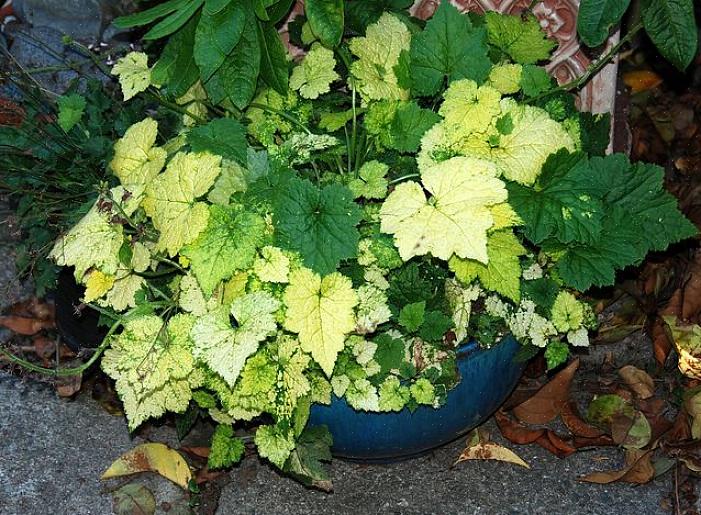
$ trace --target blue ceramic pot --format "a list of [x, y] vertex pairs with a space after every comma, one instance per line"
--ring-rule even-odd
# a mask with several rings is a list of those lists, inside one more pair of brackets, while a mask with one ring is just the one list
[[309, 425], [326, 425], [333, 436], [333, 454], [339, 457], [368, 462], [385, 462], [409, 457], [422, 453], [451, 441], [483, 422], [504, 402], [519, 380], [525, 364], [516, 362], [514, 358], [521, 345], [509, 335], [499, 344], [489, 349], [482, 349], [474, 342], [466, 343], [458, 349], [458, 364], [461, 380], [459, 384], [448, 393], [446, 403], [439, 409], [422, 406], [412, 413], [407, 409], [394, 413], [379, 413], [356, 411], [343, 400], [334, 397], [329, 406], [313, 405]]

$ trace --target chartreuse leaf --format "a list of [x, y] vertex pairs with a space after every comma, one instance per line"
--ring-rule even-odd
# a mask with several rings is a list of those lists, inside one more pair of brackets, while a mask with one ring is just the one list
[[151, 71], [151, 82], [155, 85], [167, 87], [168, 92], [177, 98], [183, 96], [198, 79], [200, 74], [197, 66], [194, 60], [193, 53], [198, 16], [195, 16], [179, 30], [169, 37], [159, 59], [154, 65]]
[[288, 87], [288, 76], [287, 53], [284, 46], [274, 25], [257, 20], [258, 34], [258, 40], [260, 47], [260, 75], [267, 85], [282, 95], [286, 95]]
[[188, 22], [203, 4], [205, 0], [189, 0], [187, 3], [152, 27], [142, 38], [146, 40], [153, 40], [162, 38], [175, 32]]
[[491, 64], [487, 56], [486, 29], [473, 26], [468, 16], [460, 14], [456, 7], [443, 0], [433, 16], [427, 23], [423, 31], [412, 38], [410, 51], [412, 90], [417, 95], [430, 96], [439, 92], [445, 83], [459, 79], [468, 78], [482, 84], [488, 75]]
[[463, 79], [452, 82], [444, 94], [444, 100], [438, 112], [444, 119], [447, 126], [454, 131], [466, 134], [484, 132], [494, 118], [501, 113], [500, 101], [502, 96], [499, 91], [490, 86], [485, 85], [478, 87], [477, 83], [468, 79]]
[[[86, 215], [65, 234], [58, 239], [48, 256], [59, 266], [73, 266], [76, 279], [81, 282], [86, 271], [92, 268], [98, 269], [106, 275], [114, 275], [119, 267], [119, 252], [124, 240], [122, 225], [111, 221], [112, 217], [117, 214], [117, 209], [101, 209], [100, 204], [103, 199], [98, 199]], [[122, 209], [129, 215], [135, 210], [141, 197], [141, 193], [136, 193], [129, 204], [122, 204]], [[114, 202], [120, 202], [125, 192], [124, 188], [118, 187], [111, 190], [110, 195]]]
[[676, 67], [680, 70], [686, 70], [696, 54], [698, 45], [698, 32], [694, 16], [694, 8], [692, 0], [643, 0], [642, 5], [642, 20], [647, 33], [662, 55]]
[[103, 370], [116, 381], [116, 389], [123, 403], [130, 429], [133, 430], [148, 418], [162, 416], [166, 411], [181, 412], [186, 410], [192, 396], [191, 387], [197, 387], [197, 375], [193, 374], [194, 364], [191, 341], [189, 335], [195, 319], [191, 315], [177, 314], [167, 324], [158, 316], [149, 315], [131, 319], [124, 324], [124, 330], [117, 336], [112, 337], [110, 347], [105, 351], [101, 364]]
[[549, 118], [545, 111], [536, 107], [525, 105], [519, 105], [515, 103], [509, 103], [504, 107], [502, 116], [509, 115], [513, 128], [509, 134], [500, 134], [498, 145], [490, 149], [489, 157], [496, 165], [498, 170], [505, 178], [528, 186], [532, 185], [538, 176], [545, 161], [550, 154], [562, 148], [574, 151], [574, 144], [571, 138], [560, 124]]
[[319, 95], [329, 92], [331, 83], [341, 78], [335, 71], [336, 62], [332, 51], [318, 44], [314, 44], [303, 59], [301, 63], [294, 68], [290, 80], [290, 88], [294, 90], [298, 90], [303, 98], [312, 99], [316, 99]]
[[197, 199], [208, 192], [220, 172], [221, 157], [206, 153], [178, 153], [169, 162], [165, 172], [156, 177], [146, 188], [146, 197], [143, 203], [144, 208], [152, 220], [154, 227], [161, 233], [156, 246], [156, 250], [164, 250], [173, 257], [183, 246], [192, 242], [207, 225], [209, 213], [207, 205], [203, 202], [197, 202]]
[[440, 120], [440, 116], [429, 109], [421, 108], [415, 101], [399, 104], [391, 124], [391, 147], [401, 152], [416, 152], [418, 148], [424, 133]]
[[[212, 102], [219, 103], [227, 98], [239, 109], [243, 109], [248, 106], [255, 93], [261, 66], [261, 54], [258, 31], [249, 29], [244, 29], [238, 42], [219, 68], [205, 84], [206, 89]], [[247, 27], [256, 22], [255, 14], [247, 10], [245, 25]]]
[[522, 73], [522, 66], [519, 64], [503, 63], [492, 68], [489, 75], [489, 84], [502, 94], [513, 94], [519, 91], [521, 87]]
[[284, 428], [279, 425], [262, 425], [258, 427], [254, 440], [260, 456], [266, 458], [279, 468], [283, 468], [285, 463], [294, 449], [296, 445], [293, 432], [288, 426]]
[[344, 30], [344, 0], [307, 0], [304, 4], [305, 13], [312, 32], [317, 36], [324, 46], [332, 48], [339, 44]]
[[350, 180], [348, 186], [355, 198], [363, 197], [367, 199], [381, 199], [385, 197], [387, 193], [388, 183], [386, 176], [389, 168], [386, 164], [373, 160], [363, 164], [358, 173], [358, 178]]
[[345, 2], [345, 24], [348, 29], [354, 33], [359, 34], [365, 33], [368, 26], [378, 20], [383, 13], [387, 12], [391, 12], [402, 15], [408, 15], [407, 10], [411, 7], [414, 2], [413, 0], [355, 0], [351, 2]]
[[[507, 193], [503, 182], [496, 177], [496, 169], [491, 163], [473, 158], [455, 157], [424, 170], [421, 175], [423, 186], [415, 182], [400, 183], [385, 201], [380, 210], [381, 230], [394, 235], [395, 243], [403, 260], [408, 261], [412, 256], [429, 254], [447, 261], [454, 254], [463, 258], [487, 262], [487, 230], [491, 228], [494, 222], [489, 206], [506, 201]], [[427, 200], [424, 189], [432, 196]]]
[[297, 333], [303, 350], [310, 353], [328, 377], [332, 375], [337, 356], [344, 346], [345, 336], [356, 327], [354, 309], [358, 301], [350, 280], [339, 273], [335, 272], [322, 278], [310, 270], [303, 268], [290, 273], [289, 284], [284, 293], [284, 302], [287, 308], [285, 326], [288, 330]]
[[459, 280], [468, 286], [477, 277], [484, 288], [501, 294], [517, 303], [520, 301], [520, 289], [521, 269], [519, 257], [526, 254], [526, 250], [510, 229], [491, 232], [487, 243], [488, 263], [484, 264], [474, 260], [468, 260], [454, 257], [449, 261], [449, 265]]
[[522, 17], [517, 15], [508, 15], [491, 11], [484, 14], [488, 32], [489, 43], [495, 46], [510, 57], [515, 62], [521, 64], [532, 64], [539, 61], [549, 59], [551, 50], [557, 45], [554, 41], [548, 40], [537, 19], [531, 14]]
[[613, 26], [618, 24], [630, 4], [630, 0], [581, 0], [577, 20], [577, 32], [583, 42], [589, 47], [595, 47], [600, 45], [608, 38], [610, 30]]
[[[256, 352], [260, 343], [275, 332], [277, 326], [274, 314], [280, 306], [280, 302], [267, 292], [259, 291], [237, 297], [233, 302], [230, 311], [223, 307], [199, 317], [192, 329], [191, 335], [194, 342], [194, 355], [222, 377], [230, 386], [234, 386], [249, 356]], [[232, 327], [230, 315], [235, 319], [236, 327]]]
[[150, 183], [152, 179], [156, 177], [163, 167], [167, 155], [165, 150], [154, 145], [158, 132], [158, 123], [149, 117], [128, 128], [123, 137], [114, 144], [114, 156], [110, 164], [111, 169], [125, 187], [138, 186], [144, 186]]
[[193, 243], [183, 248], [181, 254], [190, 260], [190, 266], [205, 294], [209, 296], [221, 281], [229, 278], [235, 271], [247, 269], [253, 264], [257, 250], [264, 241], [266, 225], [264, 220], [260, 215], [246, 211], [240, 206], [226, 206], [210, 205], [209, 210], [209, 217], [207, 226]]
[[84, 113], [86, 105], [85, 98], [77, 94], [61, 95], [57, 100], [58, 109], [58, 117], [57, 121], [60, 127], [66, 132], [70, 131], [81, 119]]
[[349, 46], [351, 52], [359, 59], [351, 64], [351, 73], [355, 79], [353, 83], [364, 100], [393, 100], [408, 99], [409, 92], [398, 85], [397, 78], [393, 68], [398, 64], [401, 51], [409, 49], [411, 35], [408, 28], [398, 18], [391, 14], [385, 12], [377, 21], [368, 27], [364, 37], [357, 37], [352, 39]]
[[119, 78], [120, 83], [125, 102], [137, 94], [146, 90], [151, 84], [151, 72], [147, 64], [148, 56], [142, 52], [130, 52], [118, 60], [110, 72]]
[[331, 435], [326, 426], [306, 427], [297, 440], [296, 446], [284, 466], [284, 471], [303, 483], [307, 486], [318, 488], [325, 491], [331, 491], [333, 487], [328, 474], [322, 463], [331, 461], [332, 457], [330, 449], [333, 441]]
[[212, 75], [222, 65], [226, 58], [238, 43], [245, 28], [247, 3], [232, 0], [223, 7], [213, 5], [222, 2], [214, 2], [210, 0], [206, 2], [196, 30], [193, 55], [200, 71], [200, 77], [203, 82], [207, 81]]
[[209, 122], [205, 125], [201, 125], [191, 130], [187, 136], [187, 140], [194, 152], [209, 152], [220, 156], [226, 159], [235, 161], [243, 165], [247, 165], [247, 150], [246, 131], [242, 124], [238, 121], [232, 118], [217, 118]]
[[355, 227], [360, 220], [361, 214], [359, 208], [352, 200], [352, 194], [346, 187], [336, 184], [326, 186], [321, 190], [308, 181], [297, 178], [289, 179], [286, 190], [280, 192], [276, 200], [274, 213], [275, 235], [278, 245], [282, 248], [299, 252], [306, 266], [322, 274], [332, 273], [342, 259], [350, 258], [356, 256], [359, 234]]
[[593, 178], [588, 162], [583, 154], [569, 152], [562, 150], [548, 157], [535, 187], [525, 187], [516, 183], [509, 183], [507, 187], [509, 191], [509, 201], [525, 224], [525, 233], [529, 240], [537, 244], [548, 238], [554, 238], [563, 243], [578, 242], [586, 243], [597, 241], [601, 231], [603, 208], [600, 197], [592, 187]]
[[234, 435], [233, 426], [226, 424], [218, 424], [212, 437], [210, 452], [207, 465], [211, 469], [219, 469], [228, 467], [240, 461], [243, 456], [245, 449], [243, 441]]

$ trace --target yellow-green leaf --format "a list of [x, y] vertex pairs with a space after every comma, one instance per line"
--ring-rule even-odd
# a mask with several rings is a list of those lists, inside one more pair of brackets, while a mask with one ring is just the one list
[[113, 463], [102, 476], [102, 480], [143, 472], [154, 472], [166, 478], [185, 489], [187, 489], [192, 476], [189, 466], [181, 455], [176, 451], [160, 443], [145, 443], [138, 446], [124, 454]]

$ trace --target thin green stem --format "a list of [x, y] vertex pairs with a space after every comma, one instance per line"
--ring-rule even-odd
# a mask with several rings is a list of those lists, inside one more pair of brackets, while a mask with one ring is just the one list
[[250, 103], [249, 107], [258, 109], [278, 115], [304, 130], [307, 134], [311, 135], [312, 133], [305, 125], [293, 116], [289, 115], [289, 114], [271, 107], [264, 104], [256, 103]]
[[643, 27], [642, 23], [638, 23], [632, 27], [624, 37], [605, 54], [596, 61], [590, 64], [586, 70], [581, 76], [567, 83], [547, 91], [531, 99], [531, 101], [537, 101], [559, 92], [567, 92], [581, 88], [612, 60], [623, 46], [632, 40], [635, 36]]
[[411, 178], [415, 178], [420, 177], [420, 173], [414, 173], [410, 174], [404, 175], [390, 181], [389, 182], [388, 184], [391, 185], [398, 183]]
[[208, 120], [205, 119], [191, 112], [179, 105], [175, 103], [169, 101], [165, 99], [153, 88], [149, 88], [146, 92], [147, 96], [154, 100], [161, 105], [166, 108], [183, 115], [188, 116], [193, 119], [202, 124], [206, 124]]

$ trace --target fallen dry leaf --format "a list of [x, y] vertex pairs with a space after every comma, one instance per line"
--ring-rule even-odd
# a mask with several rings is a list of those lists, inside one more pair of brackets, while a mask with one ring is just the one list
[[518, 465], [527, 468], [531, 467], [515, 453], [509, 449], [494, 442], [488, 440], [488, 436], [484, 436], [477, 430], [473, 430], [467, 440], [467, 445], [453, 465], [455, 465], [464, 461], [473, 460], [493, 460], [506, 462]]
[[113, 511], [114, 515], [154, 515], [156, 507], [156, 502], [152, 492], [142, 485], [134, 484], [127, 484], [112, 493], [113, 503]]
[[558, 416], [569, 397], [569, 391], [572, 380], [579, 365], [579, 359], [575, 359], [565, 368], [559, 372], [532, 397], [513, 409], [514, 415], [521, 421], [532, 424], [544, 424], [551, 421]]
[[631, 89], [631, 93], [636, 93], [649, 90], [656, 87], [662, 83], [663, 79], [653, 71], [645, 70], [635, 70], [623, 74], [623, 80], [626, 86], [627, 86]]
[[639, 399], [648, 399], [654, 395], [655, 388], [654, 381], [648, 373], [632, 365], [626, 365], [617, 371], [626, 384], [635, 394]]
[[195, 482], [198, 485], [214, 480], [223, 475], [227, 472], [223, 470], [210, 470], [206, 465], [196, 473]]
[[138, 446], [124, 454], [113, 463], [100, 479], [106, 479], [143, 472], [154, 472], [170, 480], [183, 488], [187, 489], [192, 476], [189, 466], [178, 452], [160, 443], [145, 443]]
[[54, 324], [53, 320], [44, 320], [40, 319], [11, 315], [9, 316], [0, 316], [0, 326], [5, 327], [18, 334], [28, 336], [32, 336], [44, 329], [54, 328]]
[[208, 459], [211, 449], [210, 447], [198, 447], [182, 446], [179, 450], [193, 456], [201, 458]]
[[529, 444], [534, 442], [545, 433], [545, 429], [534, 429], [526, 427], [510, 418], [507, 414], [500, 410], [495, 413], [495, 419], [500, 430], [503, 436], [513, 443], [520, 444]]
[[581, 417], [574, 402], [571, 400], [564, 404], [560, 414], [562, 421], [572, 434], [576, 436], [590, 439], [599, 437], [605, 434], [601, 430], [585, 422]]
[[655, 476], [655, 470], [651, 462], [652, 450], [642, 451], [635, 449], [630, 449], [626, 451], [626, 464], [623, 469], [615, 471], [594, 472], [586, 475], [579, 478], [580, 481], [602, 484], [606, 484], [619, 481], [640, 484], [648, 483]]
[[535, 443], [547, 450], [559, 458], [564, 458], [576, 452], [577, 449], [569, 442], [555, 433], [554, 431], [548, 429], [542, 436], [535, 441]]

